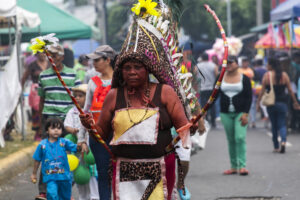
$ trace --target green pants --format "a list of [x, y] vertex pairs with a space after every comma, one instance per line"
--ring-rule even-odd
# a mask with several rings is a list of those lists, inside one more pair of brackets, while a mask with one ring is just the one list
[[221, 113], [220, 116], [227, 136], [229, 152], [230, 157], [231, 167], [233, 169], [238, 169], [245, 168], [246, 164], [246, 139], [247, 125], [242, 127], [241, 123], [240, 118], [243, 113]]

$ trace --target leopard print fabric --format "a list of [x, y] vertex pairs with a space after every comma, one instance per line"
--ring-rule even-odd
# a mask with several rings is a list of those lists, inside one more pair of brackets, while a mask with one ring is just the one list
[[[112, 82], [112, 88], [122, 87], [122, 81], [119, 80], [122, 79], [121, 68], [125, 61], [134, 59], [138, 60], [144, 64], [149, 72], [153, 74], [157, 79], [160, 83], [169, 85], [175, 90], [181, 101], [184, 106], [185, 104], [185, 94], [182, 94], [180, 90], [180, 85], [179, 81], [176, 76], [178, 75], [173, 70], [167, 54], [166, 53], [163, 47], [163, 43], [153, 34], [149, 31], [145, 29], [150, 36], [152, 40], [155, 45], [153, 45], [150, 39], [146, 33], [140, 28], [139, 29], [138, 43], [136, 51], [134, 51], [136, 43], [137, 26], [136, 21], [132, 28], [131, 32], [132, 34], [130, 38], [128, 34], [126, 39], [122, 47], [121, 52], [118, 57], [116, 63], [115, 69]], [[159, 57], [157, 59], [157, 52]]]
[[150, 182], [145, 191], [145, 192], [142, 197], [142, 200], [144, 200], [148, 199], [158, 183], [160, 182], [161, 178], [161, 166], [160, 162], [131, 162], [121, 161], [120, 164], [120, 182], [129, 181], [146, 180], [150, 180]]

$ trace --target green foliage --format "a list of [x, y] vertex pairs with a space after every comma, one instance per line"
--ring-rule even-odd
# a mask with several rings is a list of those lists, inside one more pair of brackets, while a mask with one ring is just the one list
[[218, 13], [215, 9], [219, 7], [222, 3], [221, 1], [217, 0], [183, 0], [184, 8], [184, 12], [181, 19], [180, 20], [180, 24], [184, 29], [186, 34], [191, 36], [193, 39], [198, 40], [204, 40], [206, 39], [211, 40], [215, 38], [218, 34], [218, 29], [216, 25], [215, 24], [214, 20], [210, 15], [205, 9], [203, 5], [206, 4], [210, 5], [212, 9], [213, 9]]
[[[212, 16], [210, 16], [203, 7], [205, 3], [211, 6], [211, 8], [215, 11], [221, 22], [226, 32], [227, 30], [227, 5], [226, 1], [214, 0], [183, 0], [184, 6], [185, 11], [180, 21], [181, 25], [184, 29], [186, 34], [190, 35], [193, 39], [198, 40], [205, 40], [207, 35], [207, 40], [214, 40], [215, 38], [220, 36], [217, 26]], [[232, 35], [239, 36], [248, 33], [250, 28], [256, 26], [256, 0], [231, 0], [232, 30]], [[263, 0], [263, 10], [264, 22], [269, 22], [270, 0]]]
[[[75, 0], [74, 3], [75, 1], [75, 6], [87, 5], [88, 4], [88, 0]], [[68, 2], [70, 0], [64, 0], [64, 2]]]
[[120, 49], [122, 44], [124, 40], [124, 38], [122, 38], [123, 32], [127, 32], [128, 27], [123, 27], [123, 25], [127, 22], [128, 18], [128, 17], [131, 13], [130, 8], [117, 4], [114, 5], [108, 9], [107, 23], [108, 29], [108, 43], [113, 47], [117, 49]]

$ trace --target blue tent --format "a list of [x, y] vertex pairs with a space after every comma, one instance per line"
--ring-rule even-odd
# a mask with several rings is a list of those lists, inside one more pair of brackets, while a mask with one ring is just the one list
[[74, 57], [77, 58], [82, 54], [87, 54], [93, 52], [99, 45], [100, 44], [96, 41], [91, 39], [80, 39], [73, 43], [72, 48], [72, 49], [74, 52]]
[[288, 20], [295, 17], [300, 17], [300, 1], [298, 0], [288, 0], [282, 3], [271, 11], [271, 21], [279, 21]]

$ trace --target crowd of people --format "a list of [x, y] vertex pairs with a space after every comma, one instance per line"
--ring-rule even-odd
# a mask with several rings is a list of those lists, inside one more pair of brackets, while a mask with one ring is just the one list
[[[39, 100], [38, 106], [31, 101], [33, 129], [37, 131], [34, 140], [42, 140], [39, 145], [34, 155], [35, 162], [32, 179], [36, 179], [38, 166], [42, 162], [42, 168], [39, 179], [39, 194], [35, 199], [51, 199], [62, 198], [66, 195], [71, 198], [72, 176], [67, 164], [67, 153], [75, 151], [93, 152], [96, 163], [89, 183], [84, 185], [77, 184], [79, 193], [79, 199], [111, 199], [111, 194], [118, 195], [110, 181], [120, 184], [124, 180], [139, 181], [141, 177], [145, 176], [144, 171], [153, 167], [158, 168], [147, 175], [153, 177], [153, 181], [159, 181], [158, 172], [162, 174], [161, 163], [165, 163], [165, 169], [167, 196], [172, 196], [175, 183], [175, 158], [173, 154], [165, 154], [164, 148], [172, 141], [170, 130], [173, 126], [177, 129], [188, 123], [184, 110], [176, 93], [169, 86], [150, 82], [148, 66], [131, 54], [117, 57], [116, 51], [106, 44], [97, 48], [93, 53], [80, 56], [78, 67], [72, 69], [65, 66], [62, 62], [64, 58], [64, 52], [62, 46], [50, 47], [49, 51], [56, 65], [67, 85], [72, 91], [81, 108], [87, 113], [91, 114], [80, 115], [62, 86], [58, 81], [54, 72], [42, 53], [37, 54], [36, 59], [28, 65], [22, 79], [22, 86], [30, 76], [32, 83], [32, 93], [36, 90], [39, 98], [32, 98], [33, 102]], [[259, 115], [256, 111], [261, 113], [261, 119], [270, 119], [273, 138], [273, 152], [285, 153], [288, 127], [287, 123], [288, 112], [292, 114], [294, 124], [289, 124], [291, 128], [298, 128], [299, 118], [299, 89], [300, 79], [299, 60], [300, 54], [295, 52], [291, 67], [298, 74], [290, 81], [289, 74], [282, 65], [282, 57], [274, 55], [269, 56], [264, 67], [262, 59], [254, 59], [251, 68], [247, 57], [229, 56], [227, 70], [220, 88], [220, 117], [227, 137], [230, 162], [230, 169], [223, 171], [224, 175], [238, 174], [247, 176], [249, 172], [246, 168], [246, 134], [249, 123], [253, 129]], [[196, 66], [200, 75], [197, 90], [200, 96], [199, 103], [203, 106], [208, 100], [219, 74], [219, 67], [213, 62], [208, 60], [208, 54], [204, 53]], [[111, 159], [108, 153], [93, 137], [88, 137], [92, 122], [111, 149], [119, 166], [110, 166]], [[274, 87], [275, 99], [274, 105], [265, 106], [260, 103], [265, 91], [270, 91]], [[217, 108], [212, 108], [206, 117], [212, 128], [216, 127]], [[69, 133], [75, 135], [78, 139], [76, 145], [63, 137]], [[148, 199], [152, 194], [150, 189], [148, 193], [144, 193], [143, 198]], [[93, 64], [94, 71], [87, 67], [90, 60]], [[138, 134], [141, 129], [146, 132], [147, 137]], [[156, 142], [150, 149], [147, 144]], [[278, 141], [278, 134], [282, 140]], [[63, 172], [64, 176], [56, 172]], [[149, 130], [149, 125], [154, 128]]]
[[[246, 56], [229, 55], [227, 62], [228, 64], [216, 103], [212, 105], [207, 114], [197, 123], [191, 122], [200, 111], [200, 107], [193, 112], [186, 107], [186, 99], [194, 94], [183, 94], [177, 79], [172, 76], [175, 70], [193, 73], [193, 90], [197, 93], [198, 101], [193, 107], [204, 106], [210, 99], [220, 73], [220, 62], [216, 56], [210, 57], [203, 52], [195, 66], [183, 52], [183, 61], [180, 70], [172, 68], [171, 58], [175, 60], [180, 53], [171, 45], [173, 55], [168, 54], [164, 38], [156, 39], [165, 31], [162, 27], [156, 28], [157, 24], [148, 15], [150, 26], [140, 14], [132, 25], [119, 55], [110, 45], [101, 45], [92, 53], [80, 56], [74, 67], [74, 59], [69, 57], [70, 53], [61, 46], [51, 45], [48, 50], [63, 80], [72, 93], [84, 114], [79, 112], [43, 53], [39, 53], [27, 59], [25, 72], [21, 81], [23, 87], [28, 78], [32, 82], [29, 100], [32, 111], [32, 128], [35, 132], [34, 140], [40, 141], [33, 156], [34, 164], [31, 178], [34, 183], [38, 181], [39, 194], [35, 199], [46, 200], [63, 199], [68, 200], [72, 199], [72, 187], [75, 182], [77, 186], [80, 200], [139, 199], [176, 199], [177, 191], [181, 200], [191, 199], [190, 194], [183, 181], [188, 172], [191, 150], [190, 135], [205, 133], [204, 117], [212, 128], [217, 128], [217, 120], [219, 116], [227, 138], [230, 168], [224, 171], [224, 175], [238, 174], [244, 176], [248, 175], [246, 152], [247, 152], [246, 138], [248, 127], [256, 128], [259, 114], [262, 119], [271, 122], [273, 153], [286, 153], [287, 129], [300, 130], [300, 51], [292, 53], [292, 63], [286, 67], [286, 54], [271, 51], [266, 59], [257, 56], [252, 60]], [[274, 91], [274, 102], [266, 107], [261, 100], [267, 91]], [[181, 140], [178, 146], [169, 148], [177, 134]], [[84, 157], [89, 154], [93, 155], [94, 162], [88, 165]], [[71, 161], [72, 154], [80, 158], [76, 166]], [[79, 165], [86, 174], [78, 178]], [[89, 176], [88, 181], [83, 182], [77, 180]], [[287, 118], [291, 119], [290, 124], [286, 125]], [[41, 171], [38, 175], [38, 169], [41, 164]], [[278, 134], [282, 140], [278, 142]], [[104, 142], [99, 142], [100, 136]]]
[[[224, 127], [228, 142], [228, 146], [231, 169], [224, 171], [225, 175], [235, 174], [239, 172], [242, 175], [248, 175], [249, 171], [245, 169], [246, 163], [246, 137], [247, 127], [256, 128], [257, 117], [264, 121], [271, 121], [271, 128], [274, 153], [285, 153], [286, 149], [287, 133], [289, 129], [292, 131], [299, 131], [300, 113], [299, 107], [300, 97], [299, 87], [300, 81], [300, 51], [296, 50], [292, 55], [290, 65], [286, 61], [290, 59], [286, 53], [278, 52], [270, 52], [265, 63], [262, 57], [257, 56], [250, 63], [250, 58], [243, 56], [238, 57], [230, 55], [228, 58], [228, 66], [221, 86], [219, 98], [220, 105], [214, 104], [220, 108], [220, 113], [207, 117], [213, 128], [216, 120], [210, 117], [220, 115], [222, 123]], [[208, 84], [210, 89], [213, 88], [216, 78], [215, 67], [218, 65], [212, 61], [207, 61], [207, 56], [205, 52], [198, 60], [197, 67], [204, 75], [199, 74], [195, 74], [200, 81], [200, 102], [207, 100], [207, 95], [204, 89]], [[262, 102], [262, 98], [266, 92], [270, 93], [271, 87], [274, 92], [274, 104], [266, 106]], [[278, 136], [280, 134], [280, 143]], [[259, 117], [257, 113], [261, 113]]]

